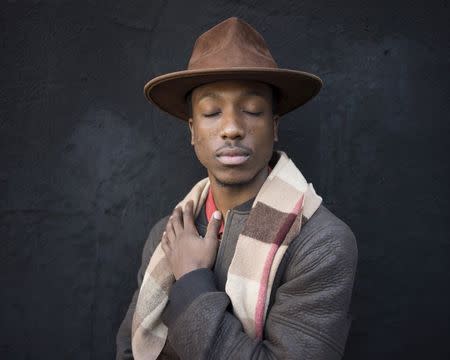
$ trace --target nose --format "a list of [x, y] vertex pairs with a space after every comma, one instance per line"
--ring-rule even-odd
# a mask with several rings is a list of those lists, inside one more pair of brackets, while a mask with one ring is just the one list
[[225, 140], [225, 139], [229, 139], [244, 138], [245, 130], [243, 125], [238, 111], [230, 111], [223, 114], [221, 121], [221, 138]]

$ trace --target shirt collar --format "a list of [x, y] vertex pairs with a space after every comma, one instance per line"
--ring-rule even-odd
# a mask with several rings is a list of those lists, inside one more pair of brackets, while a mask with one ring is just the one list
[[[210, 185], [206, 201], [205, 208], [206, 215], [207, 219], [208, 224], [210, 220], [212, 215], [217, 209], [216, 205], [215, 204], [211, 188], [211, 186]], [[219, 231], [219, 235], [223, 233], [224, 226], [224, 223], [223, 219], [222, 219]]]

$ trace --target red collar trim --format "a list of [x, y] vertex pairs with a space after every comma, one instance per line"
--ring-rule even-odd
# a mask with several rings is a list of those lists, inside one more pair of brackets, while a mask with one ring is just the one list
[[[208, 223], [209, 223], [213, 213], [217, 210], [216, 204], [215, 204], [211, 188], [210, 186], [209, 189], [206, 201], [206, 214]], [[224, 222], [222, 219], [221, 225], [219, 231], [220, 236], [223, 232], [224, 226]]]

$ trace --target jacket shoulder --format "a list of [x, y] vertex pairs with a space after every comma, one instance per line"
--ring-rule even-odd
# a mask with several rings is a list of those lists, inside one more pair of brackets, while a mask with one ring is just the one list
[[356, 269], [358, 254], [356, 238], [350, 227], [343, 221], [334, 214], [324, 205], [320, 205], [314, 214], [303, 226], [300, 232], [290, 245], [287, 250], [288, 270], [299, 269], [297, 265], [303, 264], [300, 268], [304, 268], [304, 263], [320, 263], [326, 260], [332, 260], [337, 262], [352, 272]]
[[306, 223], [299, 234], [297, 239], [300, 243], [309, 242], [329, 243], [331, 245], [336, 246], [341, 245], [351, 250], [357, 251], [356, 237], [350, 227], [333, 213], [325, 206], [322, 203], [317, 210]]
[[352, 233], [352, 231], [348, 225], [344, 221], [339, 218], [324, 205], [322, 203], [306, 224], [305, 227], [314, 228], [340, 227], [347, 231]]

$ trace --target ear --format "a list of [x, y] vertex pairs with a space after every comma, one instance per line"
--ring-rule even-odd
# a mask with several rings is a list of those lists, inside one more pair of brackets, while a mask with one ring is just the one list
[[194, 135], [193, 120], [191, 116], [188, 120], [189, 127], [191, 135], [191, 145], [194, 145]]
[[274, 115], [273, 118], [273, 125], [274, 141], [277, 142], [278, 140], [278, 128], [280, 116], [278, 115]]

